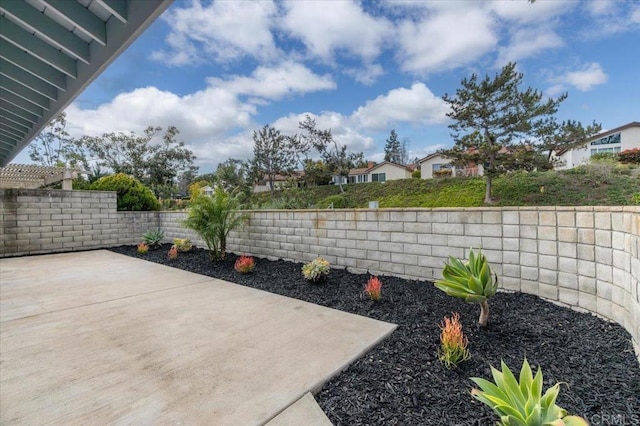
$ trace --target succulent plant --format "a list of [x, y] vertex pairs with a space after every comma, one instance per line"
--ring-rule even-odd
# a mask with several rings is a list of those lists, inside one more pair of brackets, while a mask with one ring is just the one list
[[156, 248], [160, 247], [164, 238], [164, 232], [159, 227], [156, 231], [152, 230], [148, 231], [143, 234], [143, 241], [151, 248]]
[[499, 425], [506, 426], [588, 426], [587, 422], [581, 417], [567, 415], [567, 411], [555, 404], [559, 391], [559, 383], [550, 388], [542, 396], [543, 379], [542, 372], [539, 367], [534, 378], [528, 361], [524, 358], [518, 382], [504, 362], [501, 363], [502, 372], [492, 367], [491, 368], [495, 384], [481, 378], [470, 378], [483, 390], [473, 389], [471, 393], [473, 397], [491, 407], [500, 417]]
[[324, 278], [329, 274], [330, 270], [330, 263], [326, 260], [320, 257], [318, 257], [309, 263], [305, 264], [302, 268], [302, 272], [304, 277], [309, 281], [314, 282], [318, 282]]
[[144, 242], [140, 242], [137, 246], [137, 252], [140, 254], [145, 254], [148, 252], [149, 248], [149, 246]]
[[440, 325], [441, 333], [440, 339], [441, 345], [438, 352], [438, 358], [448, 370], [454, 368], [460, 363], [470, 359], [470, 353], [467, 348], [468, 344], [468, 340], [463, 331], [459, 313], [455, 313], [450, 317], [445, 316]]
[[174, 245], [169, 249], [168, 254], [168, 258], [169, 260], [173, 260], [177, 259], [178, 255], [178, 247], [175, 245]]
[[179, 252], [187, 252], [191, 250], [192, 248], [192, 243], [190, 239], [184, 238], [175, 238], [174, 241], [173, 241]]
[[376, 275], [370, 278], [365, 286], [364, 292], [370, 299], [377, 302], [381, 299], [381, 292], [382, 282]]
[[234, 265], [234, 269], [238, 272], [243, 273], [248, 273], [252, 272], [255, 266], [255, 262], [253, 257], [243, 255], [237, 259]]
[[445, 265], [442, 275], [444, 279], [435, 281], [435, 286], [450, 296], [460, 298], [469, 303], [478, 303], [481, 307], [481, 311], [478, 323], [480, 326], [485, 327], [488, 321], [489, 311], [487, 300], [496, 293], [498, 287], [497, 282], [497, 275], [492, 274], [488, 261], [480, 249], [476, 255], [472, 248], [469, 253], [469, 258], [468, 262], [464, 262], [454, 257], [449, 257], [449, 263]]

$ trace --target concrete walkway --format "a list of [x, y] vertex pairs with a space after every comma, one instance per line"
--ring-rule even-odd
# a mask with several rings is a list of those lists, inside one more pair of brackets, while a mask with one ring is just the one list
[[0, 259], [0, 424], [190, 424], [251, 425], [264, 424], [344, 368], [391, 332], [393, 325], [101, 250], [88, 252]]

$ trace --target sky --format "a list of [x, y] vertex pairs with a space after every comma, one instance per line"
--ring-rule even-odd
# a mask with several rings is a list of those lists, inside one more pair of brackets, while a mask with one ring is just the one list
[[[532, 87], [553, 98], [567, 91], [568, 99], [561, 105], [557, 118], [601, 123], [604, 130], [640, 120], [640, 0], [538, 0], [532, 4], [524, 0], [478, 0], [280, 1], [229, 1], [177, 0], [66, 109], [69, 131], [74, 137], [112, 132], [140, 132], [148, 126], [175, 126], [181, 131], [178, 137], [195, 153], [201, 172], [210, 172], [228, 158], [247, 159], [253, 156], [252, 133], [268, 123], [285, 134], [295, 134], [306, 113], [316, 119], [318, 129], [331, 129], [335, 139], [372, 161], [383, 161], [385, 141], [393, 128], [407, 144], [412, 158], [421, 158], [441, 148], [453, 146], [443, 95], [456, 93], [462, 79], [473, 74], [494, 76], [508, 61], [515, 61], [524, 76], [523, 87]], [[27, 162], [26, 149], [15, 161]]]

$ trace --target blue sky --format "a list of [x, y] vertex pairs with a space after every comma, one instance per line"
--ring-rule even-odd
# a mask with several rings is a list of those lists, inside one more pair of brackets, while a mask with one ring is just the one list
[[554, 97], [566, 90], [570, 96], [561, 106], [558, 118], [600, 122], [606, 130], [640, 119], [640, 0], [595, 0], [583, 1], [539, 0], [532, 5], [523, 0], [485, 1], [407, 1], [401, 0], [359, 1], [222, 1], [178, 0], [67, 109], [68, 129], [75, 136], [115, 131], [140, 131], [150, 125], [176, 125], [181, 132], [180, 137], [195, 152], [202, 172], [213, 171], [218, 163], [230, 157], [245, 159], [252, 157], [251, 132], [268, 123], [288, 134], [297, 132], [297, 123], [308, 113], [315, 117], [320, 128], [331, 128], [337, 140], [371, 160], [382, 161], [385, 140], [394, 127], [401, 139], [408, 138], [411, 157], [422, 157], [435, 150], [453, 145], [441, 95], [455, 93], [461, 79], [473, 73], [494, 75], [508, 60], [517, 61], [519, 70], [525, 74], [525, 84]]

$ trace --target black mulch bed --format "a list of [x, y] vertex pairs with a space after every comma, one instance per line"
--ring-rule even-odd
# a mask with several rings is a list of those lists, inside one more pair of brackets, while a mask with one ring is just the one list
[[[205, 250], [195, 249], [189, 253], [181, 253], [175, 261], [167, 261], [168, 244], [141, 257], [134, 246], [116, 247], [113, 251], [349, 312], [398, 324], [398, 328], [384, 341], [323, 387], [315, 398], [334, 425], [494, 425], [497, 419], [487, 407], [470, 397], [471, 377], [491, 378], [489, 365], [499, 366], [501, 358], [518, 373], [525, 355], [533, 368], [543, 367], [545, 389], [557, 382], [564, 382], [557, 403], [571, 413], [583, 416], [594, 425], [615, 424], [640, 424], [640, 368], [631, 343], [630, 335], [620, 326], [588, 314], [575, 312], [524, 293], [499, 293], [490, 300], [490, 318], [487, 330], [478, 330], [475, 325], [480, 308], [446, 296], [429, 282], [383, 277], [383, 301], [375, 304], [362, 296], [362, 289], [368, 277], [333, 268], [326, 283], [316, 285], [306, 282], [301, 275], [301, 264], [257, 259], [255, 272], [246, 276], [232, 270], [236, 255], [229, 255], [225, 262], [211, 263]], [[455, 370], [446, 370], [438, 361], [439, 321], [453, 312], [460, 312], [472, 357]]]

